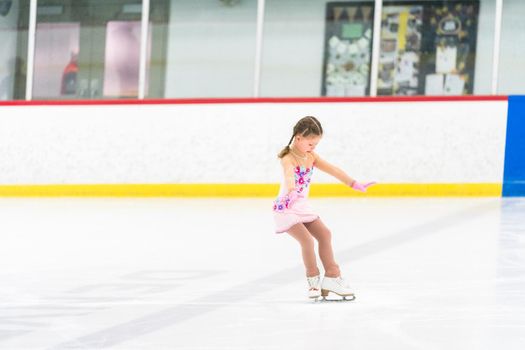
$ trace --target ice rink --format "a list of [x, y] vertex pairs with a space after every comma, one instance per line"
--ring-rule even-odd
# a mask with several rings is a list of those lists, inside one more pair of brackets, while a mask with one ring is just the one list
[[255, 199], [93, 198], [0, 199], [1, 227], [0, 254], [0, 349], [113, 349], [117, 350], [212, 349], [284, 349], [288, 350], [347, 349], [522, 349], [525, 345], [525, 199], [491, 198], [312, 198], [312, 204], [332, 232], [335, 255], [343, 273], [358, 298], [352, 302], [313, 302], [306, 298], [306, 282], [298, 243], [286, 234], [274, 234], [270, 198]]

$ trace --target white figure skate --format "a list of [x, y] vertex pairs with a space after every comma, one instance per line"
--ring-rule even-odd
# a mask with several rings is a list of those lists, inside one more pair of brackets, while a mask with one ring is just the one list
[[333, 299], [326, 299], [330, 292], [342, 297], [342, 299], [336, 299], [336, 301], [350, 301], [355, 300], [355, 295], [350, 289], [346, 282], [340, 277], [330, 278], [332, 277], [324, 277], [321, 287], [322, 300], [329, 301], [333, 301]]
[[320, 284], [320, 277], [319, 275], [311, 277], [307, 277], [308, 286], [309, 288], [308, 293], [308, 297], [312, 299], [315, 299], [320, 297], [321, 295]]

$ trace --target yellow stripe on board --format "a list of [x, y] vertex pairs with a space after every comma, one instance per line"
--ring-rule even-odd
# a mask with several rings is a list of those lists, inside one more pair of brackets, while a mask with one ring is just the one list
[[[279, 189], [278, 184], [127, 184], [94, 184], [92, 185], [0, 185], [0, 197], [275, 197]], [[357, 192], [341, 184], [314, 184], [311, 188], [311, 197], [377, 197], [400, 196], [477, 196], [500, 197], [502, 192], [502, 184], [488, 183], [476, 183], [472, 184], [379, 184], [369, 188], [367, 193]]]
[[351, 196], [355, 197], [364, 196], [384, 197], [393, 196], [428, 196], [432, 197], [437, 196], [477, 196], [500, 197], [502, 192], [502, 184], [488, 183], [476, 183], [474, 184], [378, 184], [368, 189], [367, 193], [361, 193], [353, 190], [343, 185], [335, 184], [321, 184], [312, 186], [311, 191], [311, 196], [327, 196], [325, 197], [340, 196], [344, 197]]

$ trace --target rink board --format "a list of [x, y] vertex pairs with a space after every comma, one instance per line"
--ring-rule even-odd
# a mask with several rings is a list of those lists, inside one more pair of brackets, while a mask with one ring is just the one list
[[[366, 195], [379, 196], [501, 196], [504, 183], [504, 170], [511, 166], [505, 154], [515, 154], [516, 144], [506, 140], [508, 110], [512, 110], [506, 96], [468, 97], [402, 98], [215, 99], [134, 101], [61, 101], [7, 102], [0, 104], [0, 196], [274, 196], [282, 172], [276, 154], [289, 140], [292, 127], [299, 117], [315, 114], [322, 122], [326, 133], [317, 150], [322, 157], [345, 170], [351, 176], [362, 181], [373, 180], [380, 183]], [[327, 174], [316, 171], [312, 190], [312, 196], [362, 196], [339, 184]], [[513, 176], [509, 169], [508, 178], [518, 184], [521, 173]]]

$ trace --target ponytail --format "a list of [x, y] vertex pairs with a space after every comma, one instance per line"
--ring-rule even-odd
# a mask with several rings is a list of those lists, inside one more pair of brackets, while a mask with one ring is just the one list
[[288, 154], [289, 152], [290, 154], [290, 145], [293, 140], [293, 139], [295, 135], [291, 135], [293, 136], [291, 137], [288, 144], [282, 149], [278, 155], [278, 158], [282, 158]]

